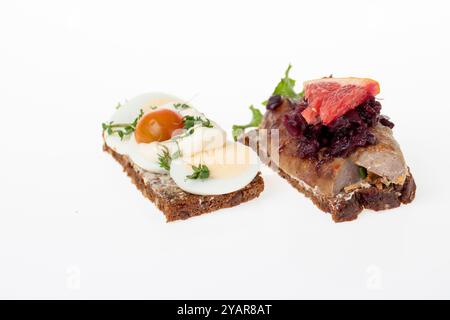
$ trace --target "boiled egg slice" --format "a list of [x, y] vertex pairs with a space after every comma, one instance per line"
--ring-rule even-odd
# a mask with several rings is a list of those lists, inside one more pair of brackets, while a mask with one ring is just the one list
[[[143, 115], [137, 123], [135, 132], [121, 139], [117, 134], [109, 135], [104, 131], [104, 138], [107, 145], [115, 151], [120, 154], [129, 156], [136, 165], [146, 170], [157, 173], [168, 173], [166, 169], [162, 168], [159, 163], [159, 157], [166, 152], [171, 156], [175, 154], [181, 154], [188, 155], [211, 149], [222, 147], [225, 142], [226, 133], [215, 122], [210, 120], [210, 127], [204, 127], [200, 124], [195, 125], [190, 132], [184, 132], [182, 121], [183, 117], [190, 116], [206, 120], [205, 115], [190, 105], [189, 106], [180, 98], [164, 93], [155, 92], [140, 95], [121, 104], [109, 120], [116, 124], [124, 124], [131, 123], [138, 117], [142, 109]], [[187, 106], [181, 108], [177, 107], [178, 104]]]
[[[172, 95], [158, 92], [148, 93], [137, 96], [123, 103], [119, 106], [110, 119], [111, 122], [116, 123], [132, 123], [140, 113], [142, 109], [145, 114], [164, 105], [177, 103], [181, 101], [180, 99]], [[131, 154], [135, 154], [138, 145], [134, 138], [134, 133], [129, 136], [122, 139], [117, 135], [109, 135], [104, 133], [105, 142], [112, 149], [120, 154], [130, 155]]]
[[[228, 142], [222, 147], [213, 149], [189, 155], [185, 155], [172, 161], [170, 171], [170, 176], [181, 189], [192, 194], [203, 195], [218, 195], [230, 193], [239, 190], [243, 188], [251, 182], [259, 172], [259, 159], [253, 150], [246, 146], [235, 142]], [[193, 173], [193, 166], [198, 166], [200, 165], [206, 165], [209, 171], [209, 177], [205, 179], [190, 179], [187, 177]]]

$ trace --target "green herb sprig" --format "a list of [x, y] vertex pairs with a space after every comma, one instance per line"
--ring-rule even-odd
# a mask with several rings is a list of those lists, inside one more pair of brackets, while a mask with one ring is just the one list
[[202, 164], [197, 165], [199, 166], [192, 166], [193, 172], [191, 175], [187, 175], [186, 178], [189, 179], [205, 179], [209, 178], [210, 173], [209, 169], [206, 165]]
[[158, 163], [160, 167], [168, 171], [170, 170], [170, 167], [172, 159], [169, 152], [168, 148], [164, 146], [162, 153], [163, 154], [158, 154]]
[[187, 109], [192, 107], [187, 104], [183, 103], [175, 103], [173, 106], [178, 110], [182, 110]]
[[203, 119], [202, 117], [198, 116], [189, 116], [189, 115], [183, 117], [184, 129], [189, 130], [187, 131], [192, 131], [191, 134], [193, 132], [193, 127], [198, 124], [201, 124], [202, 127], [212, 128], [213, 126], [211, 122], [208, 118]]
[[161, 154], [158, 154], [158, 163], [160, 167], [168, 171], [170, 170], [170, 168], [172, 160], [176, 159], [182, 156], [181, 150], [179, 149], [171, 155], [170, 154], [168, 147], [164, 145], [160, 145], [163, 149]]
[[158, 163], [160, 167], [168, 171], [170, 170], [170, 168], [172, 160], [176, 159], [182, 156], [181, 150], [179, 149], [174, 153], [171, 156], [168, 147], [164, 145], [161, 145], [163, 149], [161, 154], [158, 154]]
[[[296, 80], [292, 79], [289, 77], [289, 73], [292, 67], [291, 63], [285, 71], [285, 75], [280, 81], [277, 85], [272, 94], [273, 95], [280, 95], [280, 96], [293, 99], [297, 99], [303, 97], [304, 93], [303, 92], [297, 93], [294, 89], [296, 82]], [[267, 104], [267, 100], [261, 104], [266, 105]]]
[[[272, 96], [277, 95], [288, 98], [293, 99], [297, 99], [303, 97], [304, 94], [303, 91], [297, 94], [294, 88], [297, 81], [289, 77], [289, 73], [293, 65], [289, 64], [284, 76], [277, 85], [273, 91]], [[259, 127], [262, 121], [263, 117], [262, 113], [257, 109], [250, 105], [250, 109], [252, 113], [252, 118], [251, 122], [246, 125], [233, 125], [232, 130], [232, 135], [235, 141], [237, 140], [240, 135], [244, 132], [246, 128], [255, 127]], [[264, 106], [268, 104], [268, 99], [262, 103]]]
[[359, 177], [360, 175], [361, 179], [365, 179], [367, 177], [368, 173], [367, 174], [367, 169], [361, 166], [359, 166], [358, 169]]
[[124, 137], [128, 136], [135, 131], [138, 122], [142, 117], [144, 113], [142, 109], [141, 109], [139, 114], [138, 116], [133, 122], [129, 123], [115, 123], [111, 121], [107, 123], [102, 123], [103, 132], [104, 131], [106, 131], [108, 135], [110, 135], [117, 134], [120, 138], [122, 141]]
[[232, 128], [232, 134], [234, 141], [237, 141], [238, 137], [245, 131], [245, 129], [252, 127], [259, 127], [262, 121], [263, 117], [263, 116], [260, 110], [256, 108], [252, 105], [248, 108], [251, 110], [252, 114], [252, 118], [251, 120], [248, 124], [244, 125], [233, 125]]

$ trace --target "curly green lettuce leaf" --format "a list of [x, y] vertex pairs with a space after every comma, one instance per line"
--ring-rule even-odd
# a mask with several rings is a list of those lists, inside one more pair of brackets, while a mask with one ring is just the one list
[[251, 105], [249, 108], [251, 110], [252, 114], [252, 118], [251, 120], [248, 124], [244, 125], [233, 125], [232, 128], [232, 134], [234, 141], [237, 141], [238, 137], [245, 131], [245, 129], [252, 127], [259, 127], [262, 121], [263, 117], [263, 116], [260, 110]]
[[[297, 99], [303, 97], [303, 92], [297, 93], [296, 92], [294, 88], [296, 83], [296, 80], [292, 79], [289, 77], [289, 73], [293, 65], [289, 64], [288, 68], [286, 69], [284, 78], [282, 78], [271, 95], [279, 95], [283, 97], [294, 99]], [[261, 104], [266, 105], [267, 104], [267, 100]]]

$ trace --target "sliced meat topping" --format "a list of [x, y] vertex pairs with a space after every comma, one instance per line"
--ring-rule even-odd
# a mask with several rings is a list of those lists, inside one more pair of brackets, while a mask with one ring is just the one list
[[396, 184], [403, 184], [407, 173], [407, 167], [402, 153], [398, 144], [392, 135], [392, 131], [390, 128], [379, 125], [372, 129], [372, 131], [377, 140], [377, 144], [375, 145], [364, 148], [357, 149], [350, 157], [354, 163], [365, 168], [369, 171], [381, 177], [385, 177], [390, 182]]

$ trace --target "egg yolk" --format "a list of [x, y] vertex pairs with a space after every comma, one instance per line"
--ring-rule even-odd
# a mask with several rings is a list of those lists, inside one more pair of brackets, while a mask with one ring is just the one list
[[135, 131], [135, 138], [138, 143], [150, 143], [156, 141], [160, 142], [165, 141], [171, 138], [173, 133], [175, 130], [183, 128], [183, 118], [177, 113], [171, 110], [167, 109], [160, 109], [146, 114], [141, 118], [137, 124]]

